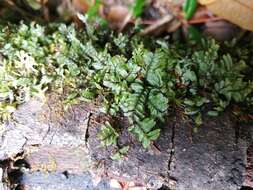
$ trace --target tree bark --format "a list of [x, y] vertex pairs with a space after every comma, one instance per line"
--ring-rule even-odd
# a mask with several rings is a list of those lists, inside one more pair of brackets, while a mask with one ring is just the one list
[[[71, 175], [67, 183], [74, 184], [72, 189], [84, 189], [85, 185], [78, 185], [80, 181], [104, 178], [108, 181], [108, 177], [126, 181], [134, 181], [150, 188], [157, 189], [164, 185], [176, 190], [193, 189], [209, 190], [216, 189], [239, 189], [244, 186], [252, 187], [252, 158], [253, 130], [252, 126], [243, 127], [236, 124], [227, 113], [217, 118], [204, 118], [204, 125], [198, 128], [198, 133], [192, 133], [194, 125], [184, 121], [179, 117], [168, 118], [167, 122], [161, 125], [162, 132], [158, 140], [153, 143], [149, 149], [144, 149], [128, 131], [128, 124], [126, 118], [118, 118], [117, 123], [122, 130], [118, 142], [119, 146], [128, 145], [130, 149], [124, 158], [118, 161], [112, 160], [111, 157], [117, 149], [116, 145], [103, 149], [97, 136], [102, 124], [111, 118], [101, 113], [95, 104], [83, 104], [72, 106], [66, 112], [59, 97], [55, 95], [50, 95], [46, 103], [34, 99], [18, 108], [13, 115], [13, 120], [6, 124], [0, 140], [0, 160], [4, 161], [8, 160], [9, 165], [7, 171], [9, 177], [18, 171], [22, 171], [19, 180], [10, 180], [9, 186], [22, 186], [29, 190], [39, 186], [43, 190], [55, 189], [53, 184], [60, 179], [57, 183], [64, 184], [67, 179], [66, 174]], [[51, 178], [45, 179], [45, 173]], [[98, 185], [91, 188], [99, 189]]]

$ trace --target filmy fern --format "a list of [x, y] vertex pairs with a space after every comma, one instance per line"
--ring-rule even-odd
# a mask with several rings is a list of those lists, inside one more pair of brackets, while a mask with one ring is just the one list
[[[121, 34], [117, 36], [103, 31], [96, 31], [87, 27], [85, 31], [78, 31], [72, 26], [67, 26], [63, 24], [53, 24], [47, 27], [43, 27], [33, 23], [29, 26], [21, 23], [20, 25], [0, 26], [0, 113], [2, 121], [8, 118], [18, 105], [28, 101], [31, 97], [38, 96], [42, 98], [46, 91], [55, 91], [64, 93], [66, 105], [75, 104], [84, 101], [100, 100], [101, 110], [113, 116], [121, 115], [128, 119], [129, 130], [141, 143], [146, 149], [152, 141], [157, 139], [161, 131], [157, 124], [164, 121], [174, 106], [183, 107], [185, 114], [194, 119], [197, 125], [202, 124], [201, 114], [203, 110], [207, 110], [209, 115], [216, 116], [232, 103], [240, 103], [244, 105], [252, 105], [252, 99], [253, 83], [243, 72], [250, 69], [244, 61], [240, 60], [227, 53], [222, 53], [218, 44], [211, 40], [206, 40], [201, 44], [195, 45], [193, 50], [191, 45], [173, 43], [169, 44], [164, 40], [149, 39], [148, 43], [135, 37], [130, 40], [125, 36]], [[117, 138], [120, 134], [120, 130], [115, 130], [113, 125], [106, 122], [99, 135], [103, 145], [108, 146], [117, 143]], [[117, 154], [116, 158], [120, 157], [128, 150], [126, 148]], [[151, 46], [143, 44], [153, 44]]]

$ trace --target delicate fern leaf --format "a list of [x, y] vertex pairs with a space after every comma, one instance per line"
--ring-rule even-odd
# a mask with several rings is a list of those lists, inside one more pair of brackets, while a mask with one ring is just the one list
[[160, 70], [156, 70], [152, 72], [149, 72], [149, 73], [147, 77], [147, 81], [149, 82], [149, 84], [155, 87], [159, 87], [158, 88], [162, 86], [163, 84], [161, 71]]
[[115, 160], [119, 160], [123, 159], [125, 155], [126, 155], [129, 150], [129, 146], [125, 146], [123, 147], [118, 150], [117, 151], [114, 155], [111, 156], [111, 159]]
[[157, 139], [160, 135], [160, 131], [162, 131], [160, 129], [156, 129], [152, 131], [147, 134], [147, 135], [150, 141], [151, 140], [152, 141]]
[[101, 145], [104, 146], [116, 145], [117, 143], [117, 139], [119, 135], [111, 125], [109, 122], [106, 122], [99, 133], [98, 132], [98, 137], [101, 141]]
[[144, 148], [148, 148], [151, 142], [152, 141], [157, 139], [160, 133], [160, 129], [154, 129], [155, 125], [156, 127], [156, 121], [155, 123], [154, 119], [149, 118], [145, 118], [137, 123], [128, 130], [133, 133], [142, 144]]
[[154, 127], [155, 127], [156, 123], [153, 119], [149, 118], [145, 118], [145, 119], [139, 122], [138, 121], [138, 126], [146, 133], [150, 132]]

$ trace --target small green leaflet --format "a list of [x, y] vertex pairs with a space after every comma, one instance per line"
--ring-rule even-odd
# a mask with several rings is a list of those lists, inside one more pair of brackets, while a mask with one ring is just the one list
[[117, 139], [119, 135], [111, 125], [109, 122], [106, 122], [102, 127], [101, 131], [98, 133], [98, 137], [101, 141], [101, 145], [104, 146], [116, 145], [117, 143]]
[[135, 1], [131, 8], [133, 16], [136, 17], [138, 17], [142, 14], [145, 3], [145, 0], [135, 0]]
[[120, 160], [124, 158], [124, 157], [127, 153], [129, 149], [129, 146], [125, 146], [123, 147], [118, 150], [117, 150], [115, 154], [111, 156], [111, 159], [116, 160]]

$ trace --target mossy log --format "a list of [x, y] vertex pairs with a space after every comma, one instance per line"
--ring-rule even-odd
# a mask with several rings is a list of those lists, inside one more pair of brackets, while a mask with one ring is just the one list
[[93, 176], [107, 177], [127, 181], [134, 181], [150, 188], [157, 189], [164, 185], [177, 190], [194, 189], [225, 189], [236, 190], [244, 186], [253, 187], [252, 170], [253, 158], [252, 160], [253, 126], [238, 126], [227, 113], [217, 118], [204, 118], [204, 125], [198, 128], [198, 133], [192, 133], [194, 126], [178, 117], [168, 118], [165, 124], [161, 126], [162, 132], [158, 140], [153, 143], [149, 149], [145, 149], [129, 134], [127, 121], [123, 118], [118, 118], [118, 124], [122, 130], [117, 145], [129, 145], [130, 149], [125, 157], [118, 161], [112, 160], [111, 156], [116, 150], [117, 146], [111, 146], [107, 148], [102, 148], [97, 135], [103, 123], [111, 118], [99, 112], [98, 107], [94, 104], [82, 104], [73, 106], [65, 110], [59, 97], [51, 94], [45, 103], [35, 99], [19, 107], [13, 115], [13, 120], [5, 125], [1, 135], [0, 160], [9, 162], [6, 171], [9, 177], [16, 171], [22, 171], [19, 180], [10, 180], [10, 186], [16, 184], [29, 190], [41, 185], [41, 189], [45, 189], [47, 183], [54, 183], [53, 177], [49, 181], [37, 176], [39, 171], [41, 177], [45, 172], [49, 176], [55, 176], [59, 174], [82, 175], [87, 172]]

